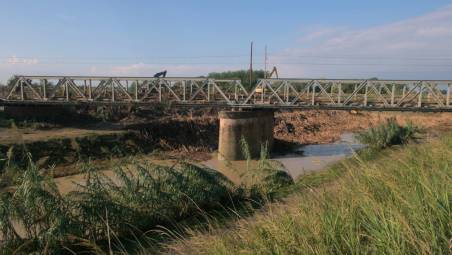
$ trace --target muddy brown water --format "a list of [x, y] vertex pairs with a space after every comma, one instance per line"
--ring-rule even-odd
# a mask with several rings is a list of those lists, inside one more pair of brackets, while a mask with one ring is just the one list
[[[308, 145], [296, 147], [292, 152], [282, 155], [275, 156], [271, 160], [276, 167], [284, 168], [294, 179], [304, 174], [315, 171], [319, 171], [331, 164], [339, 161], [353, 154], [357, 150], [365, 146], [356, 142], [352, 133], [347, 133], [342, 135], [340, 140], [334, 143], [313, 145]], [[237, 184], [241, 182], [241, 178], [246, 173], [246, 169], [251, 169], [256, 166], [257, 161], [253, 160], [249, 161], [244, 160], [238, 161], [219, 161], [216, 154], [212, 154], [211, 159], [201, 162], [200, 164], [219, 171], [229, 178], [232, 181]], [[79, 188], [80, 185], [84, 185], [86, 181], [86, 175], [81, 174], [64, 177], [55, 178], [56, 183], [61, 193], [66, 194]], [[144, 159], [152, 164], [163, 165], [171, 165], [175, 164], [175, 160], [158, 160], [150, 157]], [[115, 176], [112, 170], [103, 170], [103, 174], [115, 181]]]
[[[334, 143], [324, 144], [305, 145], [296, 147], [292, 152], [286, 154], [274, 156], [271, 160], [280, 163], [275, 165], [280, 165], [295, 179], [304, 174], [315, 171], [319, 171], [325, 169], [327, 166], [339, 161], [351, 155], [356, 151], [365, 147], [364, 145], [357, 142], [352, 133], [345, 133], [341, 135], [340, 140]], [[211, 168], [218, 170], [235, 182], [239, 179], [243, 171], [242, 169], [247, 169], [249, 162], [245, 160], [239, 161], [220, 161], [215, 157], [207, 161], [203, 162], [203, 164]], [[256, 161], [251, 161], [252, 166], [256, 164]]]

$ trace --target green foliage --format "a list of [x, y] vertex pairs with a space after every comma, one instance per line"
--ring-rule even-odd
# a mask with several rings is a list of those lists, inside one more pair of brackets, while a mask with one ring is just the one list
[[[51, 252], [61, 251], [64, 246], [75, 247], [81, 239], [90, 250], [94, 245], [112, 239], [116, 240], [120, 237], [132, 233], [137, 229], [144, 230], [160, 225], [164, 225], [180, 219], [198, 214], [205, 210], [220, 208], [240, 199], [241, 193], [228, 179], [218, 172], [186, 163], [171, 167], [137, 164], [131, 169], [115, 168], [113, 177], [108, 177], [90, 166], [85, 166], [86, 185], [80, 185], [79, 189], [66, 196], [61, 195], [53, 179], [42, 176], [35, 165], [31, 164], [20, 179], [20, 185], [11, 193], [2, 193], [0, 200], [0, 230], [5, 240], [4, 246], [21, 253], [37, 250]], [[21, 226], [24, 233], [19, 233], [17, 226]]]
[[414, 138], [415, 134], [419, 131], [417, 127], [410, 123], [408, 125], [404, 126], [399, 125], [395, 119], [388, 119], [387, 122], [376, 127], [370, 129], [358, 135], [357, 138], [361, 143], [366, 144], [370, 148], [376, 150], [383, 149], [392, 145], [397, 145], [406, 144], [410, 140]]
[[242, 84], [247, 90], [250, 89], [254, 87], [258, 79], [263, 79], [265, 76], [265, 71], [263, 70], [253, 70], [253, 79], [251, 83], [250, 84], [249, 77], [249, 73], [251, 73], [247, 70], [239, 70], [237, 71], [216, 72], [210, 73], [208, 75], [209, 78], [220, 79], [236, 79], [240, 80]]
[[116, 234], [124, 234], [131, 230], [130, 225], [135, 228], [142, 229], [172, 221], [194, 214], [201, 208], [206, 209], [228, 204], [228, 200], [234, 196], [235, 188], [231, 182], [218, 172], [186, 163], [182, 163], [177, 167], [169, 167], [146, 165], [137, 165], [133, 173], [120, 168], [115, 169], [115, 178], [109, 178], [96, 171], [92, 171], [87, 185], [82, 191], [71, 194], [76, 210], [80, 213], [79, 217], [84, 220], [82, 226], [97, 240], [103, 240], [107, 238], [105, 231], [105, 221], [107, 216], [110, 228]]
[[226, 236], [223, 230], [208, 232], [184, 241], [184, 245], [175, 247], [174, 251], [186, 254], [449, 254], [452, 231], [451, 219], [452, 205], [451, 201], [452, 191], [452, 135], [447, 135], [440, 140], [423, 145], [410, 145], [374, 160], [367, 161], [357, 158], [351, 163], [347, 161], [342, 167], [343, 174], [341, 178], [320, 188], [311, 187], [309, 192], [304, 192], [293, 197], [285, 204], [272, 206], [262, 214], [241, 221], [228, 230]]
[[282, 166], [273, 161], [268, 160], [268, 144], [262, 144], [261, 146], [260, 157], [255, 168], [250, 167], [251, 158], [251, 154], [249, 149], [249, 145], [243, 137], [242, 137], [240, 141], [242, 153], [247, 162], [246, 174], [241, 177], [242, 183], [245, 187], [245, 190], [252, 192], [251, 197], [256, 200], [269, 199], [273, 199], [281, 190], [294, 184], [293, 178], [287, 173]]
[[32, 251], [38, 248], [44, 251], [49, 251], [50, 247], [57, 245], [67, 233], [77, 227], [76, 223], [71, 216], [70, 204], [61, 196], [55, 184], [51, 178], [40, 175], [39, 171], [35, 165], [31, 164], [20, 178], [20, 183], [12, 193], [6, 192], [2, 193], [0, 200], [0, 223], [2, 235], [5, 240], [4, 247], [11, 249], [19, 243], [21, 252]]

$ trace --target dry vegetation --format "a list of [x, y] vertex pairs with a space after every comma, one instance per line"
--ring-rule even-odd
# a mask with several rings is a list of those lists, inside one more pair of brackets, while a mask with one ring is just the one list
[[275, 127], [274, 131], [276, 138], [286, 141], [304, 144], [329, 143], [338, 140], [341, 134], [345, 132], [355, 132], [364, 130], [382, 123], [389, 119], [393, 118], [399, 123], [403, 125], [410, 122], [419, 127], [427, 129], [433, 128], [429, 133], [431, 134], [435, 132], [452, 128], [452, 114], [448, 113], [420, 113], [364, 112], [332, 111], [325, 111], [309, 110], [307, 111], [281, 112], [276, 114]]

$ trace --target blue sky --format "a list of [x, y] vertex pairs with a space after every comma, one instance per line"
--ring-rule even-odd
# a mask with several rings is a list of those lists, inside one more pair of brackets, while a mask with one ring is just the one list
[[399, 1], [281, 1], [206, 1], [87, 1], [52, 1], [48, 0], [32, 1], [15, 0], [11, 1], [0, 1], [0, 81], [4, 81], [14, 74], [115, 75], [129, 75], [150, 76], [159, 70], [167, 69], [170, 76], [186, 76], [203, 75], [209, 72], [247, 68], [250, 40], [255, 42], [255, 68], [263, 68], [264, 45], [268, 46], [270, 66], [276, 65], [282, 76], [289, 77], [365, 78], [370, 77], [413, 79], [452, 79], [452, 1], [435, 0]]

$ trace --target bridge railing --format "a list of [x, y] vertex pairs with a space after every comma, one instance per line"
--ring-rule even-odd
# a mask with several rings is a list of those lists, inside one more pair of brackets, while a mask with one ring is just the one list
[[307, 107], [328, 108], [355, 108], [359, 107], [371, 109], [417, 109], [450, 110], [452, 106], [452, 81], [444, 80], [367, 80], [351, 79], [347, 80], [329, 79], [260, 79], [251, 91], [247, 91], [239, 80], [220, 80], [205, 78], [172, 77], [168, 78], [140, 77], [61, 76], [30, 76], [16, 75], [9, 86], [0, 88], [0, 103], [5, 104], [26, 103], [44, 104], [48, 103], [59, 104], [95, 103], [102, 104], [134, 104], [167, 103], [193, 105], [220, 105], [236, 107], [250, 107], [299, 108]]

